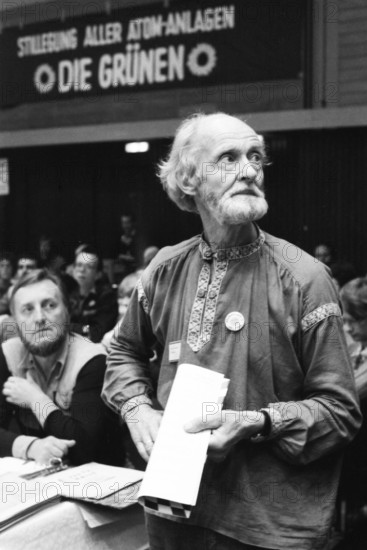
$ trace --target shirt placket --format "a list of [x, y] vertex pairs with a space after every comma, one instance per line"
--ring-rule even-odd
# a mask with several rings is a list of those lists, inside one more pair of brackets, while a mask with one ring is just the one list
[[214, 277], [210, 285], [210, 263], [205, 260], [199, 276], [198, 286], [190, 318], [189, 325], [187, 343], [195, 353], [198, 351], [210, 340], [214, 323], [216, 308], [220, 290], [221, 284], [227, 270], [228, 264], [228, 260], [220, 260], [216, 262]]

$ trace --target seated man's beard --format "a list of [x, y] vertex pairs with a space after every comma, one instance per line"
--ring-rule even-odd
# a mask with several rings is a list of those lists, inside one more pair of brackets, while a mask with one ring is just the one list
[[57, 335], [48, 336], [47, 325], [40, 330], [45, 330], [45, 336], [41, 335], [41, 337], [38, 341], [36, 337], [36, 339], [32, 341], [27, 340], [24, 330], [20, 327], [18, 331], [20, 338], [26, 349], [34, 355], [42, 357], [46, 357], [54, 353], [59, 350], [64, 343], [67, 337], [69, 330], [69, 324], [66, 322], [58, 325]]

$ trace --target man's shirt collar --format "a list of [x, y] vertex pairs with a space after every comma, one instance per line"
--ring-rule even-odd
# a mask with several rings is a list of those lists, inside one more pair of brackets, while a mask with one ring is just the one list
[[201, 236], [199, 247], [200, 252], [203, 259], [209, 261], [215, 258], [219, 261], [228, 260], [238, 260], [249, 256], [259, 250], [265, 241], [265, 237], [261, 230], [256, 226], [258, 232], [258, 236], [255, 241], [246, 245], [223, 248], [219, 248], [214, 251], [204, 238], [204, 235]]
[[63, 374], [67, 360], [70, 346], [70, 335], [67, 336], [55, 359], [54, 364], [49, 372], [45, 373], [38, 363], [36, 357], [31, 353], [25, 349], [25, 353], [23, 361], [22, 369], [26, 377], [27, 371], [32, 372], [32, 378], [40, 385], [41, 389], [47, 393], [47, 391], [50, 387], [58, 384]]

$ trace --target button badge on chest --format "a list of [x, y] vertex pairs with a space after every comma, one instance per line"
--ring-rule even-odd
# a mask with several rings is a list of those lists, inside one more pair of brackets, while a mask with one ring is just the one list
[[225, 321], [225, 325], [227, 329], [231, 331], [236, 332], [242, 329], [245, 323], [245, 319], [241, 312], [231, 312], [226, 316]]

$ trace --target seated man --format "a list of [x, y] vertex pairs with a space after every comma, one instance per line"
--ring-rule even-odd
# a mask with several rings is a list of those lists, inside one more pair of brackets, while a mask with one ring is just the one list
[[102, 280], [102, 262], [96, 250], [92, 246], [87, 246], [76, 256], [75, 260], [73, 276], [78, 282], [80, 290], [79, 303], [71, 317], [71, 321], [73, 325], [73, 330], [86, 336], [94, 342], [99, 342], [103, 339], [104, 334], [113, 328], [118, 318], [118, 308], [115, 294], [110, 285]]
[[106, 364], [106, 359], [102, 346], [94, 344], [81, 336], [69, 332], [69, 314], [66, 294], [58, 276], [45, 269], [26, 274], [15, 284], [11, 297], [11, 310], [17, 326], [19, 336], [4, 343], [0, 349], [0, 386], [2, 390], [0, 397], [0, 456], [12, 456], [25, 459], [33, 459], [40, 463], [46, 464], [53, 458], [61, 458], [67, 455], [73, 465], [94, 461], [123, 465], [122, 449], [112, 448], [118, 440], [118, 417], [111, 416], [100, 397], [101, 390]]

